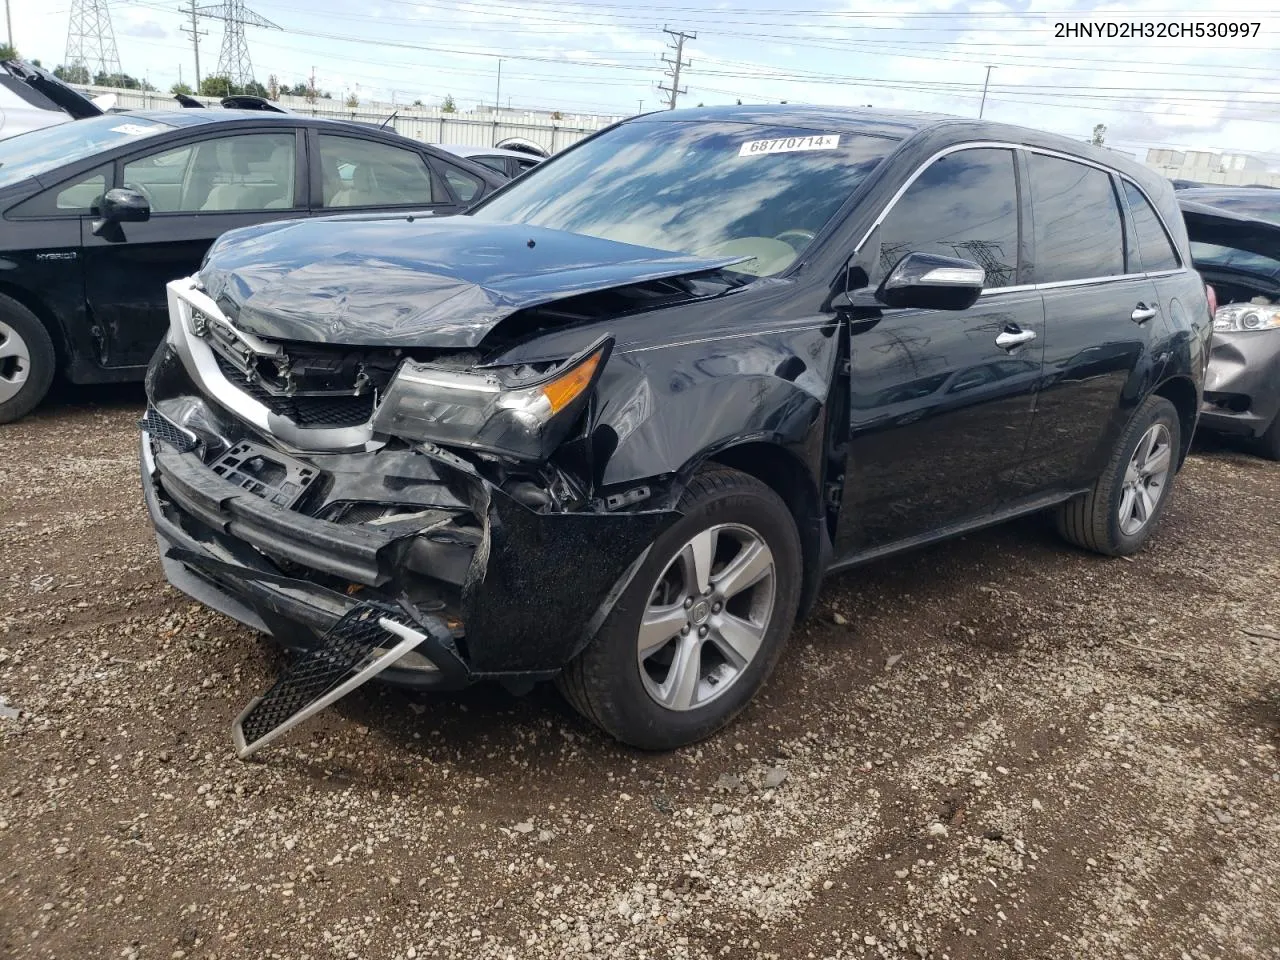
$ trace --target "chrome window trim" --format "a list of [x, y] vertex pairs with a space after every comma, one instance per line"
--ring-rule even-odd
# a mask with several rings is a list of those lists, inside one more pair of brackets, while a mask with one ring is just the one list
[[284, 417], [277, 415], [230, 382], [219, 369], [210, 346], [190, 331], [190, 318], [193, 308], [227, 326], [232, 326], [211, 298], [198, 289], [194, 276], [167, 283], [170, 323], [168, 341], [175, 349], [192, 379], [213, 399], [254, 428], [275, 438], [292, 451], [331, 451], [374, 450], [382, 445], [373, 440], [372, 419], [358, 426], [334, 428], [305, 428]]
[[960, 151], [974, 149], [1006, 149], [1049, 156], [1091, 167], [1132, 184], [1142, 195], [1155, 212], [1182, 265], [1177, 269], [1127, 274], [985, 289], [982, 295], [1014, 291], [1052, 289], [1060, 287], [1133, 279], [1141, 277], [1150, 278], [1167, 276], [1186, 271], [1186, 266], [1159, 208], [1139, 185], [1120, 171], [1096, 161], [1052, 149], [1006, 141], [975, 140], [951, 145], [939, 150], [922, 162], [892, 196], [853, 249], [853, 256], [859, 254], [874, 231], [879, 228], [905, 193], [929, 166], [941, 158]]

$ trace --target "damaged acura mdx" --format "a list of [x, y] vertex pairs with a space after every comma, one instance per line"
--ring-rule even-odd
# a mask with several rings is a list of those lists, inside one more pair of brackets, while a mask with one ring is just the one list
[[214, 245], [197, 275], [169, 284], [171, 327], [149, 370], [141, 452], [145, 495], [168, 578], [186, 593], [298, 651], [290, 669], [232, 727], [243, 756], [371, 677], [423, 689], [495, 680], [517, 691], [551, 678], [584, 715], [625, 743], [661, 750], [705, 738], [741, 710], [767, 678], [797, 617], [811, 609], [823, 574], [1032, 511], [1054, 508], [1066, 539], [1107, 555], [1134, 553], [1156, 526], [1197, 421], [1212, 320], [1171, 187], [1140, 165], [1064, 139], [1013, 127], [921, 115], [784, 106], [699, 109], [633, 118], [577, 144], [459, 217], [383, 216], [298, 220], [231, 231]]

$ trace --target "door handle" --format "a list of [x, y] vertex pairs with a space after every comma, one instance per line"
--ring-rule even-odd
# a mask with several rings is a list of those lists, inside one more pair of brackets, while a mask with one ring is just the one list
[[1010, 351], [1035, 339], [1036, 333], [1030, 330], [1024, 330], [1014, 327], [1003, 330], [995, 339], [995, 343], [998, 347]]
[[1131, 313], [1131, 320], [1139, 324], [1142, 324], [1155, 317], [1158, 312], [1157, 308], [1140, 301]]

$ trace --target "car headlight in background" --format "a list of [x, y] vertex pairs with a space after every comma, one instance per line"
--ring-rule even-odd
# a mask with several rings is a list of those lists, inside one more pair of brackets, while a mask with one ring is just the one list
[[1248, 332], [1280, 328], [1280, 305], [1264, 305], [1245, 303], [1228, 305], [1218, 309], [1214, 318], [1214, 331], [1219, 332]]
[[608, 359], [613, 338], [605, 338], [542, 376], [519, 377], [514, 369], [467, 372], [452, 371], [406, 359], [396, 372], [374, 417], [373, 429], [377, 433], [501, 454], [521, 460], [545, 460], [565, 438], [585, 404]]

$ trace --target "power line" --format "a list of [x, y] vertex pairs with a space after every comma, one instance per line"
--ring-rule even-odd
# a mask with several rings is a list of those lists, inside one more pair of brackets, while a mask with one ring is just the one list
[[672, 37], [673, 41], [668, 44], [668, 49], [674, 50], [675, 56], [673, 60], [664, 53], [661, 61], [669, 65], [663, 74], [671, 78], [670, 88], [659, 83], [658, 89], [668, 94], [667, 105], [668, 110], [676, 108], [678, 96], [687, 92], [687, 88], [680, 88], [680, 77], [682, 68], [691, 66], [691, 61], [683, 60], [683, 52], [684, 44], [687, 39], [697, 39], [697, 33], [672, 30], [664, 26], [662, 31]]

